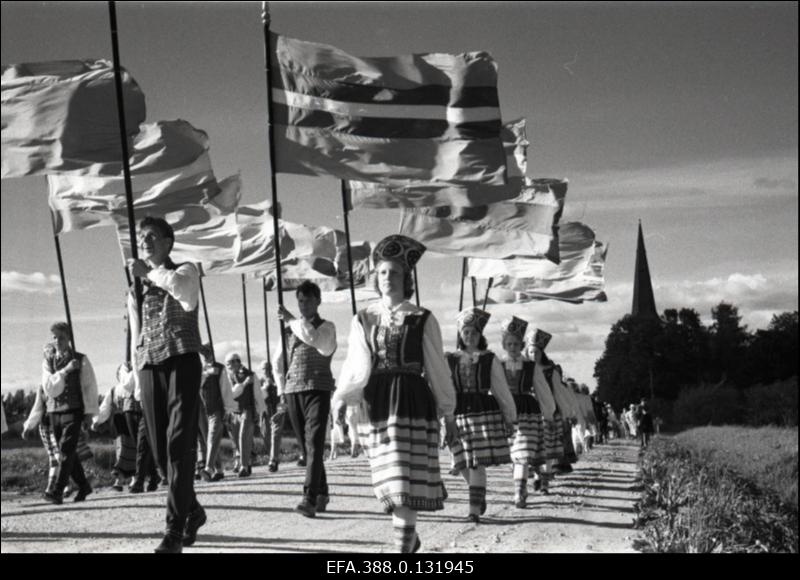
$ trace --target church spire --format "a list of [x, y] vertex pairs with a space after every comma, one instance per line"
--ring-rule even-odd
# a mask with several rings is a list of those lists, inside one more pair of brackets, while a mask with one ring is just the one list
[[638, 237], [635, 270], [632, 310], [631, 315], [638, 317], [658, 317], [644, 243], [642, 228], [640, 219], [638, 230]]

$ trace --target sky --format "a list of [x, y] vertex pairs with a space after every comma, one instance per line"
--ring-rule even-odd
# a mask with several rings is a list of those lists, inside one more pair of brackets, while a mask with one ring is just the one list
[[[594, 388], [593, 370], [612, 324], [631, 310], [637, 226], [641, 219], [658, 309], [692, 307], [709, 323], [712, 307], [722, 301], [735, 304], [749, 329], [765, 328], [774, 314], [798, 309], [798, 8], [796, 2], [669, 3], [435, 2], [270, 2], [273, 32], [330, 45], [359, 56], [386, 56], [413, 53], [489, 51], [498, 63], [500, 106], [504, 120], [528, 119], [528, 177], [568, 178], [569, 185], [563, 221], [583, 221], [609, 246], [606, 273], [608, 302], [576, 305], [552, 301], [488, 307], [492, 315], [486, 334], [491, 348], [499, 350], [499, 322], [512, 313], [555, 335], [547, 351], [573, 378]], [[270, 196], [263, 33], [260, 2], [116, 2], [121, 62], [141, 86], [147, 101], [147, 122], [183, 118], [209, 134], [212, 165], [218, 179], [240, 172], [244, 183], [243, 203], [256, 203]], [[2, 340], [1, 384], [3, 392], [35, 386], [50, 323], [65, 318], [44, 176], [3, 180], [1, 200]], [[113, 386], [115, 367], [124, 360], [124, 272], [113, 227], [65, 234], [60, 238], [77, 350], [87, 353], [95, 368], [101, 394]], [[107, 2], [2, 2], [2, 64], [112, 57]], [[343, 228], [339, 183], [335, 178], [277, 175], [278, 195], [287, 221]], [[446, 350], [454, 347], [461, 259], [427, 253], [418, 264], [420, 299], [440, 321]], [[237, 348], [246, 357], [242, 286], [239, 276], [215, 276], [203, 280], [217, 357]], [[350, 213], [352, 239], [376, 241], [398, 231], [398, 210], [361, 210]], [[246, 288], [252, 366], [267, 356], [262, 285], [251, 281]], [[342, 302], [322, 304], [321, 313], [337, 325], [339, 347], [333, 362], [336, 373], [346, 353], [351, 312], [346, 293]], [[270, 339], [277, 345], [276, 295], [268, 294]], [[284, 302], [296, 312], [296, 301], [290, 292]]]

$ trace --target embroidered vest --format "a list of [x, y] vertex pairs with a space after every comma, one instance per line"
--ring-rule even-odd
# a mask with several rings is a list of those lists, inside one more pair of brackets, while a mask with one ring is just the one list
[[421, 375], [424, 371], [423, 342], [424, 326], [431, 312], [425, 309], [419, 314], [408, 314], [404, 317], [402, 325], [392, 326], [379, 325], [379, 320], [372, 316], [365, 310], [361, 311], [358, 316], [368, 338], [368, 343], [373, 356], [372, 364], [373, 372], [408, 372]]
[[447, 354], [447, 358], [455, 386], [458, 394], [475, 393], [487, 394], [490, 390], [491, 386], [491, 369], [493, 360], [495, 356], [494, 353], [488, 352], [479, 356], [477, 364], [470, 366], [469, 372], [474, 373], [471, 377], [466, 377], [462, 376], [462, 371], [459, 364], [461, 357], [454, 353]]
[[211, 365], [218, 373], [214, 374], [207, 372], [209, 366], [204, 367], [201, 382], [200, 396], [205, 406], [206, 415], [211, 416], [224, 411], [224, 406], [221, 394], [220, 385], [220, 381], [221, 373], [227, 372], [223, 364], [215, 362]]
[[65, 378], [65, 386], [63, 392], [57, 397], [46, 397], [46, 409], [48, 413], [59, 413], [82, 410], [84, 409], [82, 389], [80, 381], [80, 377], [83, 358], [83, 354], [76, 352], [69, 352], [58, 360], [54, 354], [46, 358], [49, 372], [53, 373], [66, 367], [73, 358], [78, 360], [79, 368], [68, 373]]
[[511, 372], [505, 368], [505, 361], [503, 364], [508, 384], [512, 394], [533, 394], [533, 379], [535, 364], [533, 361], [523, 361], [521, 371]]
[[[284, 394], [301, 392], [311, 390], [318, 390], [333, 391], [335, 387], [331, 366], [332, 355], [323, 357], [316, 349], [299, 340], [287, 327], [287, 353], [290, 361], [283, 390]], [[312, 323], [316, 329], [325, 321], [318, 316]]]
[[[255, 387], [255, 383], [254, 379], [251, 383], [245, 386], [242, 393], [238, 398], [234, 398], [237, 404], [237, 412], [246, 412], [255, 408], [255, 402], [253, 390]], [[250, 370], [243, 366], [241, 366], [237, 372], [231, 377], [231, 382], [240, 383], [253, 376], [253, 374]], [[217, 390], [219, 393], [219, 388]]]
[[[188, 312], [183, 309], [178, 301], [162, 288], [152, 285], [144, 293], [142, 312], [143, 321], [136, 349], [138, 369], [142, 369], [147, 364], [161, 364], [171, 357], [192, 352], [200, 352], [201, 342], [198, 321], [198, 307]], [[178, 266], [169, 262], [168, 266], [175, 270]]]

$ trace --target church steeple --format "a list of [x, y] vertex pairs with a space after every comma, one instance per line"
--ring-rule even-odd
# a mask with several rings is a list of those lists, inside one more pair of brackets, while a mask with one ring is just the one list
[[658, 317], [644, 243], [642, 228], [640, 219], [638, 230], [638, 237], [635, 270], [632, 311], [631, 314], [636, 317]]

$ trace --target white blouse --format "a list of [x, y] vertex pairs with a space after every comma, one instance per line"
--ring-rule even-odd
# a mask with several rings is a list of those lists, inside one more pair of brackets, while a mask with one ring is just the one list
[[[456, 403], [456, 394], [449, 368], [443, 353], [443, 345], [440, 327], [432, 312], [427, 318], [423, 331], [423, 354], [425, 375], [435, 399], [439, 415], [450, 418], [454, 415]], [[372, 369], [372, 355], [365, 330], [359, 320], [358, 316], [354, 316], [351, 322], [348, 344], [348, 352], [340, 373], [333, 399], [334, 403], [342, 400], [349, 405], [359, 404], [363, 396], [363, 391], [369, 380]], [[421, 314], [424, 310], [405, 300], [394, 308], [385, 305], [381, 300], [368, 305], [365, 311], [380, 318], [380, 326], [398, 325], [402, 324], [407, 314]]]
[[536, 363], [534, 370], [534, 375], [533, 386], [535, 394], [545, 420], [552, 420], [556, 409], [556, 404], [549, 384], [543, 372], [542, 364]]

